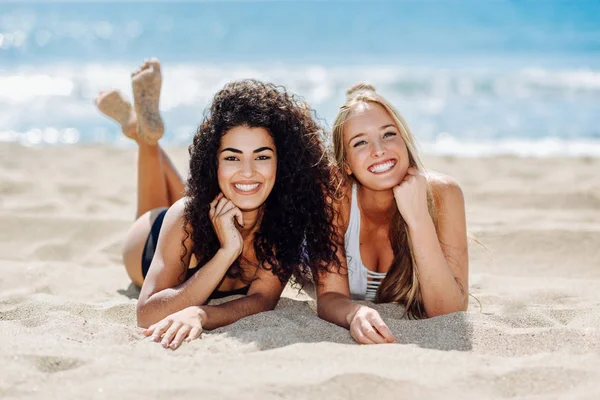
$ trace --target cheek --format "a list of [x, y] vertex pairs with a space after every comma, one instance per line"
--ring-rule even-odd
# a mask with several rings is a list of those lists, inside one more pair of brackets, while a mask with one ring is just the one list
[[228, 188], [228, 183], [232, 175], [232, 173], [231, 168], [226, 168], [228, 167], [220, 165], [218, 166], [217, 175], [218, 183], [221, 190], [222, 191], [227, 188]]
[[346, 161], [347, 165], [353, 173], [359, 172], [361, 166], [364, 162], [365, 156], [365, 152], [363, 148], [354, 148], [346, 152]]
[[276, 160], [273, 160], [273, 161], [260, 166], [260, 172], [263, 177], [267, 180], [274, 180], [276, 176], [277, 168], [277, 164]]

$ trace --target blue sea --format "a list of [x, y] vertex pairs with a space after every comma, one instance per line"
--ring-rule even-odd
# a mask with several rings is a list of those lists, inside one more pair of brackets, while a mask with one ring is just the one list
[[0, 141], [18, 142], [28, 146], [47, 146], [101, 143], [113, 146], [130, 146], [115, 124], [96, 111], [93, 102], [97, 92], [115, 87], [131, 98], [130, 73], [146, 58], [157, 56], [163, 64], [163, 89], [160, 107], [167, 126], [166, 144], [187, 146], [213, 94], [228, 81], [252, 77], [281, 84], [307, 99], [324, 123], [330, 127], [350, 85], [359, 81], [369, 82], [393, 102], [407, 120], [425, 153], [470, 156], [509, 154], [525, 156], [600, 156], [600, 1], [503, 1], [499, 0], [451, 1], [424, 0], [420, 1], [348, 1], [64, 2], [0, 2]]

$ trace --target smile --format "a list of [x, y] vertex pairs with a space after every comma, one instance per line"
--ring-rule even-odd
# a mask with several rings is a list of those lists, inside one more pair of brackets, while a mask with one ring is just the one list
[[261, 184], [259, 183], [245, 184], [239, 183], [235, 183], [237, 184], [233, 184], [233, 185], [237, 192], [239, 192], [243, 194], [252, 194], [256, 192]]
[[394, 167], [396, 165], [397, 161], [392, 159], [391, 160], [387, 160], [383, 162], [371, 165], [368, 169], [371, 172], [377, 174], [383, 173], [388, 171]]

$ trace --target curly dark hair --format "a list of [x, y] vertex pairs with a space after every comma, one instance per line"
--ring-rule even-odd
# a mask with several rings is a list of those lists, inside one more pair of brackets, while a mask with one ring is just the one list
[[[323, 142], [324, 131], [312, 116], [313, 112], [304, 100], [290, 93], [283, 87], [254, 80], [244, 80], [226, 84], [223, 89], [217, 92], [200, 125], [189, 148], [190, 164], [186, 193], [187, 199], [184, 212], [186, 239], [192, 237], [191, 253], [195, 255], [201, 267], [216, 254], [220, 244], [209, 218], [209, 204], [220, 191], [217, 176], [218, 161], [217, 154], [222, 135], [237, 126], [265, 128], [273, 137], [277, 154], [277, 171], [275, 184], [263, 207], [262, 220], [254, 238], [254, 246], [259, 267], [273, 272], [283, 284], [293, 275], [301, 287], [311, 279], [317, 280], [321, 272], [340, 266], [336, 256], [339, 243], [334, 226], [333, 189], [329, 158]], [[238, 259], [227, 271], [227, 276], [244, 280]], [[184, 255], [189, 250], [184, 246]]]

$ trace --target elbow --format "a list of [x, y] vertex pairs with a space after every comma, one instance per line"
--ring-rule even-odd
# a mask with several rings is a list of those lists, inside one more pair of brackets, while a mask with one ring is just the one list
[[436, 308], [430, 312], [427, 312], [427, 317], [429, 318], [441, 316], [458, 312], [463, 312], [467, 311], [468, 306], [468, 302], [462, 301], [464, 302], [458, 302], [454, 304], [446, 304]]
[[270, 311], [274, 310], [278, 303], [279, 299], [279, 297], [274, 298], [260, 294], [255, 294], [258, 298], [259, 309], [258, 312], [263, 312]]
[[147, 329], [152, 323], [147, 317], [147, 306], [144, 301], [140, 300], [139, 300], [137, 304], [136, 311], [137, 325], [141, 328]]
[[317, 316], [322, 319], [325, 319], [325, 313], [322, 307], [318, 305], [317, 306]]
[[[316, 304], [317, 305], [316, 309], [318, 317], [327, 321], [332, 322], [331, 317], [331, 311], [338, 309], [340, 309], [339, 304], [337, 308], [334, 303], [336, 298], [339, 299], [339, 293], [327, 292], [326, 293], [318, 294]], [[348, 297], [346, 301], [351, 301]]]
[[327, 307], [325, 306], [323, 301], [321, 301], [317, 300], [317, 308], [316, 306], [317, 315], [319, 318], [327, 320]]

